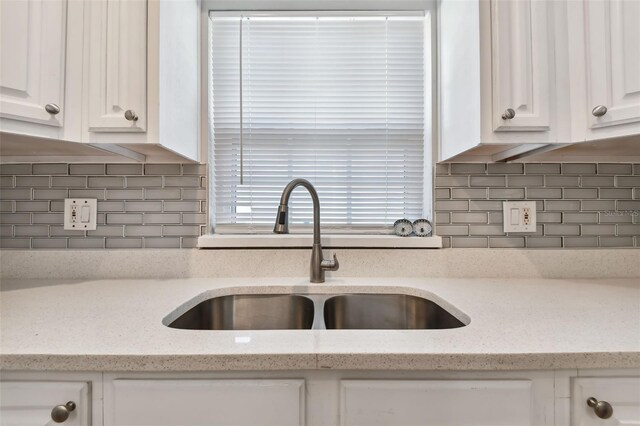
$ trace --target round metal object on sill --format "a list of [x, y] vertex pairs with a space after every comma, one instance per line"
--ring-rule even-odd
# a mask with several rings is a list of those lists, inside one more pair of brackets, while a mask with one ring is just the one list
[[126, 120], [131, 121], [137, 121], [138, 119], [138, 115], [132, 110], [126, 110], [124, 114]]
[[503, 120], [508, 120], [513, 119], [516, 115], [515, 109], [509, 108], [503, 112], [502, 117]]
[[602, 105], [597, 105], [599, 106], [594, 107], [592, 111], [592, 115], [596, 117], [600, 117], [604, 116], [607, 112], [608, 110], [606, 106]]
[[52, 410], [51, 414], [51, 418], [54, 422], [58, 423], [62, 423], [66, 421], [69, 417], [70, 413], [76, 409], [76, 404], [72, 401], [68, 401], [65, 405], [61, 405], [55, 406]]
[[613, 413], [613, 408], [608, 402], [604, 401], [599, 401], [593, 397], [589, 397], [586, 402], [589, 407], [593, 408], [594, 412], [596, 416], [602, 419], [607, 419], [611, 417]]
[[424, 237], [431, 236], [433, 228], [431, 223], [426, 219], [419, 219], [413, 222], [413, 230], [415, 234], [420, 237]]
[[394, 233], [399, 236], [405, 237], [410, 235], [413, 231], [413, 227], [412, 222], [406, 219], [398, 219], [394, 224]]
[[56, 115], [61, 111], [60, 107], [56, 104], [52, 103], [49, 103], [45, 105], [45, 109], [47, 113], [54, 115]]

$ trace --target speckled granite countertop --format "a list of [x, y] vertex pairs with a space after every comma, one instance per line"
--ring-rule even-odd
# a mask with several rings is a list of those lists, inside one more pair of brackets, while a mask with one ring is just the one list
[[[589, 280], [585, 279], [539, 279], [349, 278], [328, 280], [325, 284], [309, 284], [307, 278], [223, 279], [192, 278], [159, 280], [2, 280], [0, 312], [0, 368], [4, 370], [113, 371], [305, 370], [313, 369], [464, 370], [488, 370], [640, 367], [640, 279]], [[446, 330], [333, 330], [219, 331], [178, 330], [163, 326], [203, 298], [235, 293], [329, 293], [362, 292], [408, 293], [430, 298], [470, 324], [462, 328]]]

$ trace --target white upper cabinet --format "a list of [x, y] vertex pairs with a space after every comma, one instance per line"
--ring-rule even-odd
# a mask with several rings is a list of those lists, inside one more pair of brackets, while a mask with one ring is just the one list
[[541, 0], [512, 1], [508, 0], [460, 0], [453, 2], [439, 2], [440, 16], [438, 29], [440, 81], [440, 160], [466, 160], [463, 156], [472, 150], [485, 161], [503, 160], [553, 144], [568, 142], [569, 116], [559, 120], [555, 111], [568, 108], [567, 94], [568, 90], [558, 83], [556, 45], [563, 41], [556, 38], [555, 3]]
[[88, 131], [93, 132], [144, 132], [146, 128], [147, 84], [147, 2], [143, 0], [130, 1], [120, 0], [102, 0], [88, 2], [89, 14], [88, 36], [89, 40], [88, 96]]
[[64, 98], [65, 82], [66, 10], [67, 2], [62, 0], [25, 1], [21, 0], [1, 0], [0, 5], [0, 117], [43, 125], [58, 127], [63, 126], [65, 111]]
[[492, 86], [493, 102], [493, 131], [546, 131], [550, 129], [549, 116], [550, 103], [549, 82], [550, 78], [549, 63], [550, 51], [549, 28], [546, 2], [533, 0], [522, 0], [518, 1], [491, 1]]
[[640, 135], [640, 24], [640, 3], [636, 0], [581, 0], [567, 3], [567, 24], [571, 107], [572, 116], [572, 139], [577, 142], [581, 141]]
[[198, 159], [200, 103], [199, 90], [199, 28], [200, 6], [196, 0], [181, 1], [167, 0], [154, 1], [138, 0], [94, 0], [86, 3], [86, 23], [84, 87], [86, 91], [82, 140], [95, 146], [106, 147], [116, 144], [145, 155], [163, 152], [176, 158]]
[[495, 161], [515, 158], [560, 148], [573, 143], [611, 138], [640, 136], [640, 6], [639, 0], [582, 0], [562, 1], [540, 0], [460, 0], [453, 2], [439, 2], [440, 132], [440, 159]]
[[589, 0], [584, 3], [584, 19], [586, 43], [587, 101], [589, 128], [595, 129], [640, 122], [640, 2], [636, 0]]
[[[200, 92], [200, 3], [196, 0], [134, 0], [93, 0], [89, 1], [43, 0], [1, 0], [0, 98], [0, 131], [8, 135], [20, 135], [42, 138], [38, 140], [5, 138], [0, 153], [4, 159], [19, 157], [19, 161], [48, 161], [47, 155], [103, 155], [107, 152], [126, 156], [139, 161], [199, 160]], [[74, 146], [60, 141], [88, 144], [74, 152]]]

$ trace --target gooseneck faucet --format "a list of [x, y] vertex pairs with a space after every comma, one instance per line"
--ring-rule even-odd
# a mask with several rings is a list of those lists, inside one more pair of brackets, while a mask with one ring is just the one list
[[310, 281], [313, 283], [321, 283], [325, 281], [325, 270], [334, 271], [339, 270], [339, 263], [335, 254], [333, 256], [333, 260], [324, 260], [322, 251], [320, 233], [320, 204], [318, 195], [315, 189], [311, 183], [304, 179], [294, 179], [284, 188], [278, 210], [274, 229], [274, 233], [281, 234], [285, 234], [289, 233], [288, 226], [288, 204], [291, 193], [296, 187], [301, 186], [305, 187], [310, 194], [313, 202], [313, 218], [314, 222], [313, 233], [313, 242], [310, 269]]

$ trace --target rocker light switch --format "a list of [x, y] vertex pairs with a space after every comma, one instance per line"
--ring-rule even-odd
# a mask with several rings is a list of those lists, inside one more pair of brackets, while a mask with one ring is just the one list
[[534, 233], [536, 230], [536, 205], [535, 201], [520, 201], [516, 202], [512, 201], [505, 201], [503, 204], [503, 229], [505, 233], [515, 233], [519, 232], [526, 233]]
[[65, 199], [64, 212], [64, 230], [95, 230], [97, 223], [97, 199]]

